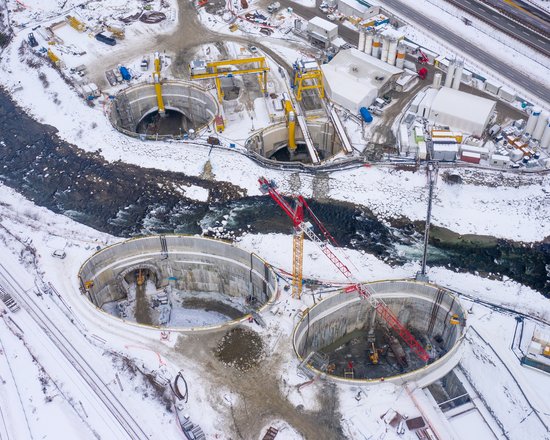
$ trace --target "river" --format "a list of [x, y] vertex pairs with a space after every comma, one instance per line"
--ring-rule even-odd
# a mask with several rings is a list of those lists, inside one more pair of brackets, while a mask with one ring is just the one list
[[[123, 237], [159, 233], [199, 233], [211, 226], [217, 226], [228, 216], [225, 229], [238, 235], [244, 231], [255, 233], [285, 232], [291, 234], [291, 225], [285, 215], [269, 197], [242, 197], [243, 191], [237, 186], [227, 183], [222, 184], [182, 174], [138, 167], [120, 162], [108, 163], [98, 153], [88, 153], [58, 138], [55, 128], [35, 121], [14, 104], [6, 92], [0, 89], [0, 180], [39, 205], [101, 231]], [[433, 228], [430, 243], [428, 266], [441, 266], [498, 278], [506, 276], [531, 287], [550, 297], [550, 283], [548, 275], [550, 268], [550, 242], [524, 244], [487, 237], [467, 236], [461, 237], [442, 228]], [[371, 253], [394, 265], [421, 258], [423, 223], [400, 220], [388, 226], [379, 221], [365, 208], [343, 203], [308, 201], [313, 210], [340, 244]], [[212, 198], [221, 202], [210, 204], [182, 198], [180, 186], [199, 185], [209, 190]]]

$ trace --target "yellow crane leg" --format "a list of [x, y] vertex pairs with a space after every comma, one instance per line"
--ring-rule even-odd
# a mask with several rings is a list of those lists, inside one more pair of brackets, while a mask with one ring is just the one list
[[288, 147], [291, 152], [294, 152], [297, 148], [295, 140], [295, 130], [296, 120], [295, 113], [293, 112], [289, 112], [288, 115]]
[[155, 90], [157, 99], [158, 109], [159, 113], [161, 116], [165, 114], [165, 108], [162, 95], [162, 91], [161, 84], [159, 83], [155, 83]]
[[292, 297], [295, 298], [300, 299], [302, 291], [303, 265], [303, 247], [304, 235], [303, 231], [299, 230], [295, 230], [293, 238], [293, 269], [292, 292]]
[[215, 80], [216, 87], [219, 103], [222, 104], [224, 95], [221, 84], [221, 82], [220, 78], [216, 77]]

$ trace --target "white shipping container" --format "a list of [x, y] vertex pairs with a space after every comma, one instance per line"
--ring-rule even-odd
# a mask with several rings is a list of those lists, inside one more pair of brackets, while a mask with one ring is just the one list
[[422, 160], [426, 160], [427, 156], [427, 150], [426, 143], [422, 141], [420, 142], [418, 142], [418, 159]]

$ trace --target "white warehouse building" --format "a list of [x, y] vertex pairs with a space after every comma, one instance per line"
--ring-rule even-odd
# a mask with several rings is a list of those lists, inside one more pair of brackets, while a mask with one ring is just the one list
[[471, 134], [475, 136], [481, 136], [484, 130], [488, 124], [495, 109], [496, 103], [495, 101], [447, 87], [443, 87], [437, 91], [431, 102], [428, 120], [435, 124], [448, 126], [455, 130]]
[[395, 86], [395, 81], [403, 71], [393, 66], [356, 49], [342, 50], [327, 64], [321, 66], [324, 84], [327, 95], [332, 101], [357, 114], [360, 108], [370, 106], [376, 98], [386, 93]]

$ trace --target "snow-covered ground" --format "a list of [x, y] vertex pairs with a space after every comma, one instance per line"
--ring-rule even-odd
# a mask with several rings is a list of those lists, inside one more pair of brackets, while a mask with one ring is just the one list
[[[245, 394], [230, 381], [221, 385], [208, 375], [206, 366], [180, 348], [197, 343], [197, 353], [202, 348], [193, 335], [162, 334], [161, 330], [147, 328], [100, 313], [80, 293], [76, 275], [81, 265], [96, 249], [120, 241], [37, 206], [0, 184], [0, 235], [3, 267], [17, 280], [35, 307], [44, 310], [101, 377], [105, 387], [124, 404], [146, 432], [169, 439], [183, 437], [176, 421], [175, 409], [146, 375], [171, 378], [181, 369], [190, 386], [190, 400], [184, 409], [192, 421], [199, 423], [209, 438], [236, 438], [233, 409], [247, 404]], [[8, 0], [17, 33], [11, 45], [2, 54], [0, 83], [13, 93], [14, 99], [39, 121], [58, 127], [60, 137], [87, 151], [100, 151], [106, 159], [200, 176], [208, 165], [216, 179], [240, 185], [250, 195], [260, 195], [257, 179], [261, 174], [277, 180], [282, 192], [329, 198], [368, 207], [381, 220], [405, 217], [413, 221], [424, 219], [427, 193], [425, 174], [379, 167], [362, 167], [329, 173], [321, 180], [310, 174], [265, 170], [245, 156], [227, 148], [230, 140], [244, 141], [253, 124], [265, 124], [269, 118], [262, 99], [254, 102], [254, 119], [232, 120], [220, 148], [209, 151], [203, 145], [175, 142], [143, 142], [123, 136], [106, 122], [104, 96], [91, 108], [61, 79], [57, 72], [26, 49], [18, 53], [30, 26], [55, 22], [61, 14], [73, 13], [92, 22], [104, 16], [111, 19], [132, 14], [140, 8], [141, 1], [110, 1], [106, 12], [101, 1], [88, 2], [85, 15], [75, 1]], [[550, 389], [550, 376], [520, 366], [510, 347], [516, 322], [509, 312], [477, 303], [470, 298], [505, 307], [549, 323], [550, 315], [549, 301], [536, 291], [508, 279], [497, 281], [438, 267], [428, 269], [431, 281], [466, 294], [460, 300], [471, 313], [461, 366], [479, 398], [480, 412], [495, 420], [480, 426], [480, 417], [450, 422], [425, 398], [413, 397], [415, 384], [404, 387], [388, 383], [374, 385], [336, 386], [336, 404], [344, 434], [350, 438], [416, 439], [410, 431], [402, 437], [380, 418], [391, 409], [412, 417], [430, 413], [429, 422], [460, 438], [473, 438], [490, 425], [500, 427], [509, 439], [548, 438], [550, 419], [546, 390]], [[5, 312], [0, 323], [0, 438], [66, 437], [91, 438], [124, 438], [124, 432], [94, 392], [24, 309], [17, 312]], [[432, 222], [461, 234], [482, 234], [529, 242], [540, 241], [550, 236], [550, 179], [539, 176], [535, 184], [522, 177], [516, 183], [501, 183], [502, 176], [497, 172], [484, 175], [495, 185], [484, 186], [474, 183], [454, 185], [438, 180]], [[322, 380], [309, 384], [296, 371], [297, 363], [290, 340], [298, 309], [313, 304], [309, 294], [300, 302], [282, 291], [274, 313], [265, 313], [266, 329], [246, 324], [263, 337], [276, 368], [267, 368], [262, 373], [276, 382], [276, 389], [292, 407], [293, 412], [318, 410], [320, 393], [327, 391]], [[112, 58], [140, 44], [138, 39], [172, 31], [176, 23], [170, 11], [167, 20], [158, 25], [135, 23], [128, 27], [125, 41], [111, 50], [66, 25], [57, 31], [61, 40], [74, 40], [74, 52], [86, 51], [85, 56], [60, 51], [61, 59], [70, 67], [108, 52]], [[246, 234], [236, 245], [257, 254], [273, 265], [291, 272], [292, 236], [280, 234], [258, 235]], [[358, 278], [367, 281], [410, 278], [420, 269], [418, 261], [394, 268], [370, 254], [345, 250]], [[342, 275], [327, 261], [322, 260], [311, 242], [305, 241], [304, 277], [342, 283]], [[262, 429], [262, 434], [270, 425], [279, 429], [278, 439], [287, 440], [304, 438], [295, 426], [274, 416]], [[291, 61], [309, 49], [292, 41], [271, 42], [274, 51]], [[527, 56], [515, 61], [545, 81], [549, 67], [542, 69]], [[180, 189], [184, 196], [201, 201], [208, 200], [208, 190], [196, 185]], [[201, 12], [204, 23], [229, 34], [227, 23]], [[427, 35], [409, 28], [408, 35], [419, 43], [434, 48]], [[423, 1], [427, 13], [440, 19], [442, 13]], [[239, 34], [258, 33], [252, 24], [240, 27]], [[285, 80], [274, 76], [271, 87], [282, 89]], [[51, 255], [55, 249], [67, 253], [63, 260]], [[168, 10], [161, 1], [154, 1], [151, 8]], [[482, 44], [483, 37], [471, 31], [475, 42]], [[51, 286], [52, 294], [36, 295]], [[446, 23], [456, 23], [456, 18], [445, 17]], [[294, 17], [287, 11], [282, 11], [289, 21]], [[501, 49], [490, 42], [487, 47]]]

